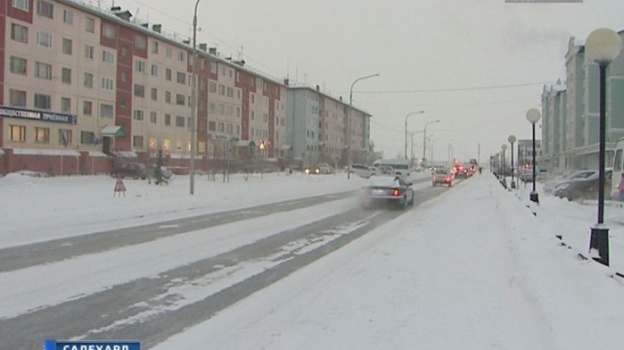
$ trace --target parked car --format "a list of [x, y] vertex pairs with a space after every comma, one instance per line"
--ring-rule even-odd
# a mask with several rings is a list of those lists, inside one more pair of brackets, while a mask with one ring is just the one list
[[141, 163], [130, 162], [121, 163], [116, 165], [114, 169], [110, 174], [113, 177], [118, 177], [122, 178], [129, 177], [135, 179], [146, 179], [148, 176], [147, 170], [145, 165]]
[[[570, 201], [589, 199], [594, 199], [598, 198], [599, 173], [597, 172], [586, 178], [577, 179], [566, 182], [558, 186], [555, 192], [555, 195], [561, 198], [566, 198]], [[605, 169], [605, 184], [604, 188], [605, 194], [605, 198], [609, 198], [608, 195], [610, 194], [612, 173], [613, 173], [612, 168]]]
[[567, 174], [560, 178], [555, 179], [547, 182], [543, 185], [542, 189], [544, 193], [554, 193], [558, 186], [564, 183], [572, 180], [586, 178], [592, 175], [597, 172], [594, 170], [582, 170], [580, 171], [572, 172]]
[[363, 164], [352, 164], [351, 168], [351, 172], [361, 177], [369, 179], [372, 175], [375, 175], [376, 171], [375, 169], [367, 165]]
[[[161, 168], [162, 178], [164, 183], [168, 184], [173, 175], [172, 171], [168, 168], [164, 166], [159, 167]], [[148, 176], [152, 179], [156, 179], [157, 177], [156, 173], [157, 165], [153, 164], [146, 166], [146, 171]]]
[[452, 175], [450, 170], [446, 168], [442, 167], [437, 167], [432, 173], [432, 184], [434, 187], [438, 184], [442, 184], [446, 185], [449, 187], [453, 186], [452, 185]]
[[321, 163], [314, 167], [306, 167], [303, 171], [307, 174], [333, 174], [336, 172], [334, 168], [328, 164], [326, 163]]
[[380, 204], [390, 205], [401, 209], [405, 209], [409, 206], [413, 206], [414, 202], [414, 191], [412, 187], [412, 183], [404, 181], [401, 176], [374, 176], [369, 179], [366, 185], [362, 187], [360, 194], [360, 203], [363, 208], [370, 208]]

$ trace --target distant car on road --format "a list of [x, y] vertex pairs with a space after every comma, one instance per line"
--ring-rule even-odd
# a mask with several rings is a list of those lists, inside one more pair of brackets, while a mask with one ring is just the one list
[[409, 206], [413, 206], [414, 202], [414, 191], [412, 187], [412, 183], [404, 181], [401, 176], [383, 176], [373, 176], [368, 180], [367, 184], [362, 187], [360, 194], [360, 200], [362, 208], [370, 208], [382, 204], [390, 205], [403, 210]]
[[367, 165], [363, 164], [352, 164], [351, 168], [352, 173], [364, 178], [370, 178], [371, 176], [376, 174], [376, 170], [373, 168]]
[[442, 167], [437, 167], [432, 173], [432, 184], [434, 187], [438, 184], [442, 184], [446, 185], [449, 187], [453, 186], [452, 185], [452, 175], [449, 169]]

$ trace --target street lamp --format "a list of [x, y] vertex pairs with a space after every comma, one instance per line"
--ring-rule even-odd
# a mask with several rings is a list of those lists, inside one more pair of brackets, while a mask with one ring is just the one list
[[536, 166], [535, 162], [536, 154], [535, 129], [535, 124], [541, 119], [541, 114], [539, 110], [535, 108], [531, 108], [526, 113], [526, 118], [532, 125], [532, 187], [532, 191], [530, 194], [530, 200], [534, 202], [539, 204], [539, 199], [538, 194], [536, 190]]
[[507, 148], [507, 146], [506, 144], [502, 144], [501, 146], [502, 154], [502, 162], [501, 160], [502, 166], [502, 178], [501, 180], [504, 186], [506, 187], [506, 173], [505, 164], [506, 166], [505, 152]]
[[407, 125], [408, 117], [413, 115], [425, 113], [424, 112], [422, 109], [421, 111], [413, 112], [406, 115], [405, 118], [404, 130], [405, 134], [404, 153], [405, 159], [407, 159]]
[[357, 79], [351, 84], [349, 98], [349, 107], [347, 127], [347, 153], [348, 173], [347, 178], [350, 179], [351, 167], [351, 126], [352, 104], [352, 94], [354, 85], [359, 81], [370, 78], [379, 76], [379, 74], [375, 74], [366, 76]]
[[197, 94], [196, 90], [197, 70], [197, 56], [196, 43], [197, 21], [197, 9], [200, 0], [197, 0], [194, 8], [193, 25], [193, 39], [192, 43], [193, 51], [193, 61], [192, 84], [192, 91], [191, 116], [190, 120], [191, 124], [191, 147], [190, 170], [190, 194], [193, 196], [194, 192], [195, 158], [196, 158], [197, 147], [196, 143], [196, 118]]
[[511, 145], [510, 149], [511, 157], [511, 189], [515, 189], [516, 185], [514, 175], [515, 171], [514, 162], [514, 143], [516, 142], [516, 138], [515, 135], [511, 135], [508, 137], [508, 141]]
[[426, 138], [427, 140], [426, 134], [426, 130], [428, 125], [433, 123], [437, 123], [441, 121], [439, 120], [433, 120], [435, 121], [431, 121], [425, 124], [423, 132], [424, 133], [423, 138], [423, 154], [422, 158], [423, 162], [425, 160], [426, 150]]
[[599, 255], [595, 259], [605, 265], [609, 266], [609, 244], [608, 240], [609, 230], [604, 224], [604, 208], [605, 164], [606, 122], [606, 70], [612, 60], [616, 58], [620, 53], [622, 46], [621, 39], [615, 31], [606, 28], [602, 28], [593, 31], [587, 38], [586, 43], [586, 54], [589, 61], [598, 63], [600, 72], [600, 81], [599, 85], [600, 93], [600, 105], [599, 109], [600, 113], [599, 160], [599, 175], [598, 214], [597, 223], [591, 228], [590, 253], [592, 253], [592, 249], [596, 249]]

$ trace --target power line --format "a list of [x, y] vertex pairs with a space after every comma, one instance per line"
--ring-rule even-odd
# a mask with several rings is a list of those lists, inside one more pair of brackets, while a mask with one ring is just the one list
[[536, 82], [532, 83], [516, 84], [501, 85], [481, 86], [475, 87], [453, 88], [429, 89], [401, 90], [372, 90], [362, 91], [358, 90], [357, 93], [384, 94], [393, 94], [416, 93], [443, 92], [470, 91], [484, 90], [499, 89], [514, 88], [534, 86], [543, 85], [553, 84], [555, 82]]

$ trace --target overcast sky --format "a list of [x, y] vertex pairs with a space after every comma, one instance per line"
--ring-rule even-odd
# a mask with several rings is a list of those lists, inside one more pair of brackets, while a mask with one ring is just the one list
[[[360, 77], [378, 73], [379, 77], [360, 81], [354, 86], [353, 105], [372, 113], [371, 137], [377, 150], [382, 150], [387, 158], [403, 153], [405, 115], [424, 109], [424, 114], [414, 115], [408, 119], [408, 130], [420, 132], [414, 136], [414, 154], [421, 156], [424, 124], [439, 119], [427, 127], [427, 136], [432, 136], [434, 160], [447, 160], [451, 144], [454, 157], [486, 159], [498, 151], [511, 133], [519, 139], [531, 138], [531, 127], [524, 115], [529, 108], [540, 108], [542, 87], [546, 83], [553, 84], [559, 79], [565, 80], [565, 54], [570, 36], [583, 41], [593, 29], [607, 27], [617, 31], [624, 30], [624, 0], [585, 0], [581, 3], [513, 4], [500, 0], [226, 0], [200, 0], [198, 10], [198, 42], [214, 46], [225, 56], [242, 57], [251, 66], [276, 78], [317, 85], [333, 96], [342, 96], [347, 102], [351, 84]], [[136, 16], [151, 23], [162, 23], [164, 29], [189, 37], [192, 33], [194, 0], [114, 0], [115, 5], [128, 9]], [[99, 0], [100, 6], [111, 6], [113, 0]]]

